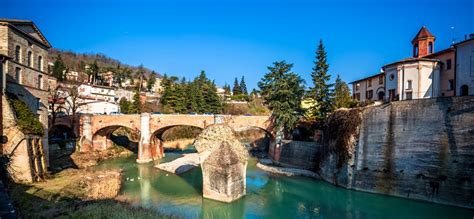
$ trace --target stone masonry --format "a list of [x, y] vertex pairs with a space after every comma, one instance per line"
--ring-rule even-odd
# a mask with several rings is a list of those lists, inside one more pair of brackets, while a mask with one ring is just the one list
[[331, 154], [324, 158], [320, 170], [321, 177], [327, 181], [348, 188], [363, 191], [464, 207], [474, 208], [474, 97], [448, 97], [442, 98], [420, 100], [402, 101], [364, 109], [362, 122], [359, 128], [359, 133], [354, 142], [355, 147], [351, 157], [341, 169], [337, 168], [335, 155]]
[[[5, 65], [6, 74], [2, 83], [6, 88], [6, 92], [18, 96], [18, 98], [27, 104], [31, 111], [37, 115], [45, 130], [45, 134], [42, 138], [42, 142], [47, 158], [48, 152], [48, 90], [49, 86], [48, 82], [51, 76], [47, 72], [47, 64], [49, 59], [48, 54], [48, 50], [51, 46], [38, 29], [31, 21], [15, 20], [8, 20], [0, 19], [0, 54], [5, 55], [11, 58]], [[17, 54], [17, 46], [19, 50], [18, 60], [16, 60]]]

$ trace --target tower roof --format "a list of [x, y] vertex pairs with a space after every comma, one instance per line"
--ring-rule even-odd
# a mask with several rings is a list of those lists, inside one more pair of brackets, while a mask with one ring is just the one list
[[412, 43], [413, 43], [419, 40], [429, 38], [435, 38], [435, 37], [424, 25], [418, 32], [417, 34], [412, 41]]

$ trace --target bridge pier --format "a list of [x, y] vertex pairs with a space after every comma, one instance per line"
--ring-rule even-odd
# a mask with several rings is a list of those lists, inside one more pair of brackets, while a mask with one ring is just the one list
[[152, 161], [153, 157], [151, 152], [150, 137], [150, 114], [148, 113], [142, 113], [140, 116], [140, 139], [138, 151], [138, 157], [136, 161], [138, 163], [147, 163]]
[[92, 151], [93, 147], [93, 143], [92, 139], [93, 137], [91, 119], [91, 115], [84, 115], [80, 117], [80, 136], [82, 136], [80, 140], [80, 146], [79, 151], [81, 152], [85, 152]]

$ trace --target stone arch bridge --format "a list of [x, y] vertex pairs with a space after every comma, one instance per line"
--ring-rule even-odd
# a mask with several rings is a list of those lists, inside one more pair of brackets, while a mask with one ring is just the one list
[[162, 140], [156, 136], [172, 127], [179, 126], [191, 126], [203, 129], [212, 124], [227, 124], [237, 131], [246, 130], [252, 128], [256, 128], [264, 130], [272, 136], [271, 125], [268, 116], [242, 116], [220, 115], [188, 115], [166, 114], [153, 115], [148, 113], [141, 114], [121, 115], [83, 115], [80, 117], [79, 130], [81, 138], [79, 143], [81, 152], [85, 152], [97, 150], [104, 150], [112, 146], [113, 144], [110, 138], [113, 131], [120, 127], [124, 127], [136, 132], [140, 135], [140, 139], [138, 149], [138, 157], [137, 162], [144, 163], [163, 157], [164, 151], [162, 144]]

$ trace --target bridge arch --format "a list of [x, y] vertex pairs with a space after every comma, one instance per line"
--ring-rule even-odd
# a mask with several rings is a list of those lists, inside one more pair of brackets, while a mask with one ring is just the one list
[[92, 134], [92, 144], [93, 150], [105, 150], [113, 146], [112, 135], [117, 129], [122, 128], [126, 129], [127, 130], [132, 134], [136, 134], [136, 135], [140, 136], [140, 131], [131, 127], [126, 126], [122, 125], [109, 125], [111, 126], [106, 126], [99, 129]]
[[[170, 131], [175, 128], [182, 127], [190, 127], [196, 130], [199, 130], [199, 133], [196, 134], [196, 136], [192, 136], [193, 140], [203, 129], [203, 127], [194, 125], [190, 125], [178, 124], [176, 125], [171, 125], [163, 127], [161, 127], [157, 129], [152, 131], [150, 137], [150, 144], [152, 152], [152, 156], [154, 152], [155, 153], [156, 153], [153, 157], [155, 158], [164, 156], [166, 140], [168, 139], [164, 139], [164, 138], [167, 131]], [[185, 139], [187, 134], [183, 134], [185, 135], [178, 139], [181, 140]], [[189, 133], [189, 135], [194, 135], [194, 133]], [[191, 132], [195, 132], [192, 129]]]

